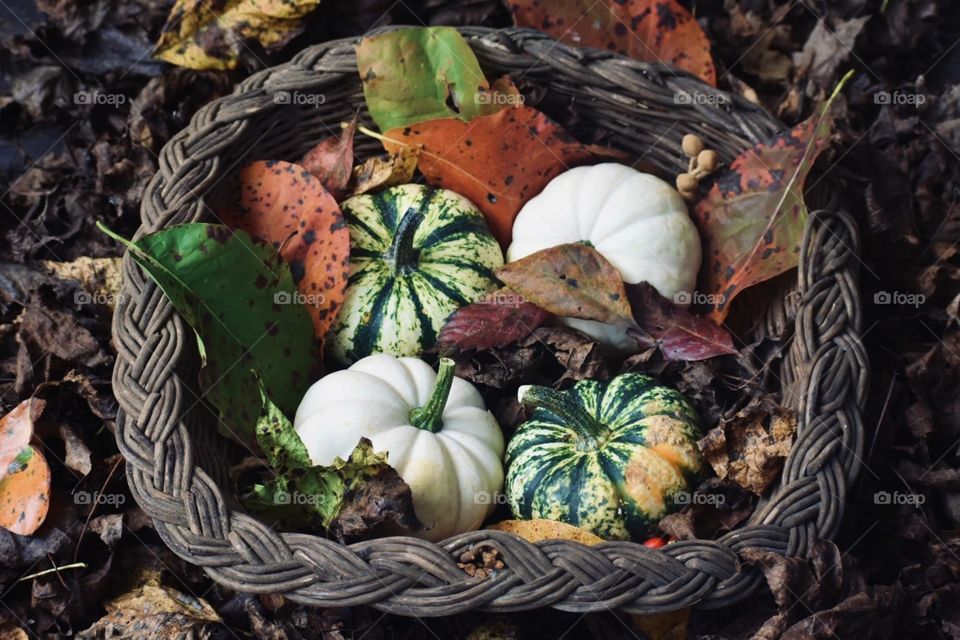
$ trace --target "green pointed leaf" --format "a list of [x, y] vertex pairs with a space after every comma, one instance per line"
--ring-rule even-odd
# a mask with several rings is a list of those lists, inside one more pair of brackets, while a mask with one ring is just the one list
[[271, 401], [261, 381], [260, 382], [260, 395], [263, 407], [261, 415], [256, 428], [256, 437], [271, 467], [278, 470], [297, 468], [308, 468], [312, 465], [306, 447], [296, 432], [292, 423], [280, 409]]
[[396, 30], [362, 39], [356, 51], [359, 72], [362, 80], [365, 99], [371, 116], [382, 131], [423, 121], [441, 118], [458, 118], [467, 122], [477, 116], [497, 112], [503, 105], [490, 98], [490, 87], [470, 47], [455, 29], [448, 27], [420, 27]]
[[206, 363], [200, 373], [200, 382], [205, 398], [218, 409], [221, 417], [220, 431], [252, 447], [256, 445], [255, 432], [262, 405], [255, 370], [261, 376], [267, 392], [281, 412], [292, 415], [313, 377], [318, 361], [311, 321], [304, 306], [275, 302], [294, 298], [297, 290], [288, 266], [273, 247], [254, 239], [245, 232], [232, 230], [222, 225], [192, 223], [173, 226], [133, 242], [126, 241], [100, 225], [101, 229], [128, 247], [134, 260], [155, 280], [181, 315], [195, 330], [203, 343]]

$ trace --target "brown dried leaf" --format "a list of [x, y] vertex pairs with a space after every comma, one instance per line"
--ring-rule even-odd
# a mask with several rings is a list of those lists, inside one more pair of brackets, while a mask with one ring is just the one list
[[529, 336], [532, 332], [550, 317], [549, 313], [529, 302], [506, 287], [487, 295], [480, 301], [458, 309], [448, 318], [439, 335], [437, 345], [439, 352], [446, 355], [469, 351], [487, 349], [506, 345]]
[[371, 537], [382, 531], [395, 535], [409, 535], [409, 532], [420, 530], [422, 526], [414, 513], [413, 500], [410, 488], [392, 467], [385, 465], [376, 469], [373, 475], [367, 477], [355, 487], [347, 489], [344, 495], [342, 507], [339, 513], [330, 525], [330, 531], [341, 540], [348, 537], [352, 538]]
[[395, 152], [388, 154], [385, 159], [381, 157], [371, 157], [353, 169], [349, 191], [350, 196], [358, 195], [400, 184], [404, 184], [410, 182], [416, 169], [420, 153], [420, 147], [416, 146], [401, 147]]
[[544, 519], [533, 519], [529, 520], [505, 520], [487, 527], [489, 530], [503, 531], [517, 535], [530, 542], [536, 542], [553, 539], [561, 539], [572, 540], [587, 545], [594, 545], [602, 543], [603, 539], [592, 533], [566, 523]]
[[305, 154], [300, 164], [321, 181], [324, 187], [338, 199], [346, 189], [351, 177], [353, 162], [353, 155], [354, 137], [359, 116], [355, 115], [349, 123], [344, 124], [339, 136], [332, 135], [325, 138]]
[[754, 403], [710, 431], [698, 443], [704, 456], [711, 465], [718, 477], [728, 479], [758, 495], [762, 494], [777, 478], [790, 451], [797, 425], [797, 412], [767, 403]]

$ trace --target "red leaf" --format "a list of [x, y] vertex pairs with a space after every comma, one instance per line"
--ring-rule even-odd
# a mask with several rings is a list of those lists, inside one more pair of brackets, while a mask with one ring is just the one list
[[483, 300], [461, 308], [453, 313], [447, 320], [439, 335], [437, 343], [439, 352], [444, 355], [454, 354], [467, 351], [487, 349], [505, 345], [526, 337], [549, 318], [550, 314], [507, 288], [488, 294]]
[[516, 25], [539, 29], [568, 44], [594, 47], [617, 52], [645, 62], [663, 62], [693, 73], [711, 85], [716, 86], [716, 71], [710, 52], [710, 41], [691, 13], [675, 0], [550, 0], [508, 0]]
[[342, 213], [333, 197], [314, 176], [301, 166], [283, 161], [257, 161], [241, 169], [241, 200], [239, 210], [222, 212], [221, 217], [228, 226], [241, 229], [272, 244], [289, 264], [296, 284], [312, 318], [316, 336], [322, 340], [332, 324], [343, 301], [349, 274], [349, 233]]
[[701, 279], [713, 300], [711, 316], [718, 324], [727, 316], [732, 300], [745, 289], [797, 266], [800, 247], [808, 213], [803, 197], [804, 183], [815, 160], [827, 146], [832, 125], [828, 102], [817, 114], [788, 131], [741, 153], [728, 167], [715, 174], [713, 183], [706, 195], [697, 203], [692, 212], [703, 241], [704, 266]]
[[389, 130], [381, 139], [388, 151], [394, 152], [403, 146], [423, 145], [417, 165], [430, 184], [450, 189], [467, 197], [483, 211], [492, 232], [504, 248], [509, 245], [514, 218], [527, 200], [539, 193], [550, 180], [572, 166], [600, 157], [623, 159], [623, 153], [593, 145], [583, 145], [564, 132], [559, 125], [537, 110], [522, 105], [475, 118], [468, 122], [457, 119], [440, 119], [417, 123], [408, 127]]
[[304, 155], [301, 163], [303, 167], [320, 180], [324, 187], [336, 197], [341, 196], [346, 189], [351, 177], [353, 162], [353, 151], [354, 137], [357, 124], [357, 115], [344, 127], [339, 136], [330, 136], [324, 139]]
[[645, 282], [637, 284], [628, 284], [626, 288], [637, 326], [627, 330], [644, 347], [658, 346], [666, 360], [683, 361], [696, 361], [718, 356], [737, 353], [729, 333], [706, 317], [697, 316], [671, 302], [659, 294], [654, 287]]

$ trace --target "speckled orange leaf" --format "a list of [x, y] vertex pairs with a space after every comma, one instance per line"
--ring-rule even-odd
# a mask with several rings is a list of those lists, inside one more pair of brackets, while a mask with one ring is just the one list
[[709, 39], [690, 12], [675, 0], [508, 0], [516, 25], [539, 29], [568, 44], [594, 47], [617, 52], [645, 62], [662, 62], [690, 72], [712, 85], [716, 86], [716, 72], [710, 51]]
[[506, 108], [489, 115], [476, 117], [467, 122], [457, 119], [440, 119], [417, 123], [404, 128], [392, 129], [385, 134], [384, 146], [392, 153], [407, 145], [423, 145], [417, 166], [430, 184], [450, 189], [467, 197], [483, 211], [492, 232], [504, 248], [509, 245], [513, 222], [523, 204], [541, 191], [552, 178], [569, 168], [599, 157], [623, 159], [624, 154], [599, 146], [581, 144], [541, 112], [526, 106]]
[[806, 177], [820, 153], [827, 147], [832, 128], [829, 100], [816, 114], [793, 128], [746, 150], [715, 175], [712, 186], [691, 211], [703, 239], [703, 270], [700, 281], [715, 302], [709, 316], [716, 322], [722, 322], [729, 312], [732, 300], [745, 289], [796, 267], [799, 261], [800, 245], [808, 215], [803, 195]]
[[36, 531], [45, 519], [49, 505], [50, 479], [50, 469], [43, 455], [31, 446], [26, 446], [12, 463], [3, 469], [4, 474], [0, 482], [0, 526], [20, 535], [30, 535]]
[[22, 402], [0, 419], [0, 479], [4, 476], [7, 469], [23, 451], [27, 446], [32, 436], [34, 422], [42, 413], [45, 407], [45, 401], [38, 398], [30, 398]]
[[258, 161], [244, 167], [241, 172], [241, 197], [239, 209], [224, 211], [221, 218], [229, 226], [241, 229], [275, 246], [290, 266], [294, 281], [311, 316], [316, 336], [322, 340], [332, 324], [343, 301], [349, 272], [349, 233], [342, 213], [334, 198], [313, 175], [302, 166], [284, 161]]

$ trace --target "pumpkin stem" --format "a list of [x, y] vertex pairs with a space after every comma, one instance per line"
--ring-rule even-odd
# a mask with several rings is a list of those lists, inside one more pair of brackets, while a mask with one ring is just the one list
[[399, 223], [391, 245], [386, 254], [386, 259], [391, 265], [395, 271], [404, 271], [416, 266], [419, 253], [413, 246], [415, 234], [424, 217], [423, 213], [412, 207], [407, 209]]
[[577, 401], [570, 394], [542, 386], [531, 385], [525, 388], [520, 399], [525, 406], [536, 408], [541, 408], [554, 414], [577, 433], [582, 439], [591, 444], [597, 444], [605, 429], [604, 425], [593, 416]]
[[412, 426], [434, 433], [439, 432], [442, 428], [442, 414], [447, 402], [454, 378], [455, 362], [449, 358], [441, 358], [438, 371], [429, 399], [423, 406], [412, 409], [410, 413], [410, 422]]

